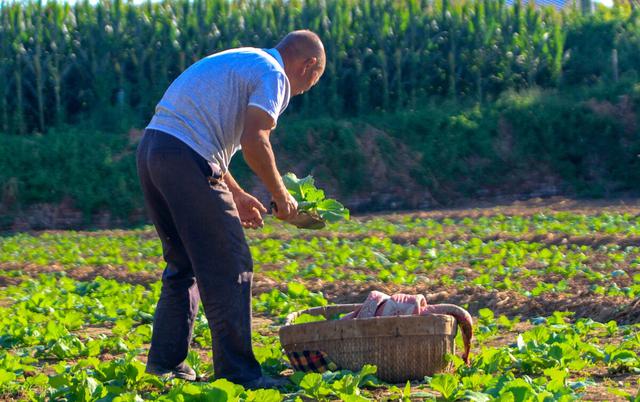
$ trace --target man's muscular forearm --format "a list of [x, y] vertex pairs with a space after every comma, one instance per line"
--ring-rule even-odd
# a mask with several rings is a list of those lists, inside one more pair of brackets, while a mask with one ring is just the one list
[[297, 214], [297, 203], [293, 197], [289, 194], [284, 184], [281, 176], [277, 168], [273, 151], [269, 139], [270, 134], [275, 122], [268, 114], [259, 108], [249, 107], [245, 121], [245, 125], [241, 141], [243, 153], [245, 160], [251, 169], [256, 173], [270, 192], [276, 205], [275, 212], [277, 218], [285, 220], [290, 219]]
[[258, 175], [274, 198], [285, 197], [287, 192], [276, 166], [275, 159], [271, 145], [265, 132], [260, 132], [248, 135], [243, 142], [243, 154], [247, 163], [254, 172]]
[[225, 183], [234, 197], [236, 197], [241, 194], [245, 193], [245, 192], [233, 177], [230, 171], [227, 171], [223, 177], [223, 179]]
[[232, 195], [235, 204], [242, 224], [246, 228], [253, 228], [262, 227], [263, 221], [261, 214], [267, 212], [267, 211], [260, 201], [248, 193], [244, 191], [228, 171], [224, 176], [224, 181]]

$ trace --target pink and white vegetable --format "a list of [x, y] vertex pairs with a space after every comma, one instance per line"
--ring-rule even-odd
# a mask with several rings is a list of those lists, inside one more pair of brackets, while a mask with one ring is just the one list
[[422, 295], [411, 295], [399, 293], [390, 296], [378, 291], [372, 291], [362, 305], [352, 312], [344, 316], [342, 319], [346, 319], [369, 318], [377, 316], [423, 315], [436, 314], [452, 315], [456, 320], [461, 330], [464, 346], [464, 351], [462, 357], [466, 364], [469, 364], [470, 345], [473, 334], [473, 323], [471, 315], [464, 308], [451, 304], [442, 304], [428, 305], [426, 298]]

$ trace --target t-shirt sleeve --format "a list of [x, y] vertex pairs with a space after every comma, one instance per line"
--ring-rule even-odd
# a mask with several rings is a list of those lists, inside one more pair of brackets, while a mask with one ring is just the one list
[[248, 105], [257, 107], [265, 111], [273, 118], [276, 124], [278, 117], [282, 111], [285, 102], [287, 87], [287, 79], [285, 75], [278, 71], [271, 71], [261, 76], [254, 90], [250, 96]]

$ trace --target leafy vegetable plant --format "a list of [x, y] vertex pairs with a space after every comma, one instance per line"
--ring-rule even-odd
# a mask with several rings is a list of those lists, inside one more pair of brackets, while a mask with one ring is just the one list
[[293, 173], [287, 173], [283, 178], [284, 184], [291, 195], [295, 198], [298, 203], [299, 211], [305, 211], [319, 216], [324, 220], [330, 223], [334, 223], [344, 219], [348, 220], [350, 216], [349, 211], [339, 202], [333, 199], [327, 199], [323, 190], [316, 188], [313, 177], [310, 175], [300, 179]]
[[313, 322], [326, 321], [325, 317], [321, 315], [313, 315], [304, 313], [299, 316], [294, 320], [293, 324], [300, 324]]
[[[374, 378], [375, 367], [365, 365], [360, 372], [334, 371], [319, 373], [296, 372], [289, 377], [293, 384], [286, 390], [249, 390], [224, 380], [196, 383], [163, 379], [144, 373], [144, 359], [151, 338], [154, 310], [161, 291], [162, 249], [153, 227], [120, 231], [23, 233], [0, 236], [0, 355], [0, 400], [59, 401], [200, 401], [293, 402], [302, 400], [333, 401], [567, 401], [599, 399], [640, 402], [637, 385], [640, 373], [640, 325], [637, 321], [636, 297], [640, 296], [640, 251], [635, 238], [640, 235], [640, 218], [634, 213], [603, 213], [596, 215], [546, 212], [528, 216], [430, 217], [414, 214], [382, 216], [332, 225], [331, 232], [291, 233], [289, 225], [265, 226], [272, 231], [249, 234], [249, 242], [256, 268], [264, 284], [252, 300], [259, 322], [252, 335], [254, 353], [264, 372], [276, 377], [290, 366], [276, 333], [291, 312], [325, 305], [358, 289], [382, 285], [407, 290], [419, 287], [465, 293], [472, 285], [474, 294], [487, 296], [497, 290], [506, 292], [518, 302], [536, 299], [543, 311], [516, 309], [504, 304], [496, 311], [481, 307], [475, 316], [476, 349], [468, 366], [455, 354], [449, 355], [453, 370], [401, 385], [384, 384]], [[201, 308], [194, 324], [194, 343], [186, 361], [202, 375], [214, 373], [210, 357], [212, 342], [209, 325]], [[590, 318], [573, 316], [571, 301], [580, 292], [608, 304], [622, 302], [621, 310]], [[297, 191], [312, 200], [314, 190], [300, 181]], [[295, 325], [325, 318], [303, 314], [294, 321]], [[559, 312], [553, 309], [558, 299], [567, 301]], [[85, 281], [87, 269], [97, 276]]]

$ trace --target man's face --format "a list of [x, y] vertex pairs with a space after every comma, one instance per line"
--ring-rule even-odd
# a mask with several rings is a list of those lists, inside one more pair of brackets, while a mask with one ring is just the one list
[[314, 58], [313, 61], [306, 62], [302, 69], [300, 77], [299, 85], [295, 94], [295, 95], [299, 95], [307, 91], [315, 85], [316, 85], [322, 75], [324, 71], [324, 66], [317, 65], [317, 59]]

